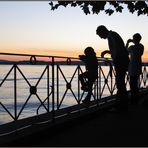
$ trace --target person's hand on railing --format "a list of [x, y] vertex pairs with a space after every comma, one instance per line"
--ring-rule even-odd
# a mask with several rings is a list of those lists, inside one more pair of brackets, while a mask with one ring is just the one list
[[79, 55], [79, 59], [84, 62], [86, 61], [86, 56], [84, 55]]
[[111, 54], [109, 50], [104, 50], [106, 51], [101, 52], [101, 57], [104, 58], [105, 54]]

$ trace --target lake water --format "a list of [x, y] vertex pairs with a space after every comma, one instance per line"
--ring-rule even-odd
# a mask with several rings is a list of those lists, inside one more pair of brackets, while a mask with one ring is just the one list
[[[19, 65], [18, 68], [20, 69], [16, 69], [16, 97], [14, 94], [15, 90], [15, 84], [14, 80], [15, 76], [15, 71], [13, 68], [11, 72], [10, 72], [10, 68], [11, 70], [12, 65], [0, 65], [1, 69], [0, 78], [1, 87], [0, 88], [0, 102], [7, 108], [10, 113], [14, 116], [15, 112], [14, 113], [15, 106], [14, 104], [16, 103], [14, 100], [15, 96], [17, 99], [17, 116], [20, 112], [22, 108], [23, 111], [20, 113], [19, 119], [31, 116], [36, 115], [36, 111], [40, 104], [40, 101], [44, 101], [47, 98], [48, 94], [48, 85], [51, 86], [52, 84], [52, 68], [53, 67], [49, 66], [49, 82], [48, 79], [48, 71], [45, 66], [41, 65]], [[55, 80], [55, 104], [56, 104], [57, 102], [57, 98], [59, 98], [59, 105], [61, 102], [60, 108], [62, 108], [73, 105], [77, 104], [77, 99], [82, 99], [86, 96], [87, 92], [82, 96], [83, 92], [80, 90], [79, 94], [78, 91], [78, 73], [77, 66], [65, 65], [67, 66], [60, 66], [60, 69], [58, 69], [58, 76], [59, 78], [57, 82], [57, 66], [55, 66], [55, 74], [54, 72]], [[101, 78], [100, 76], [102, 90], [101, 90], [103, 93], [102, 97], [109, 95], [110, 95], [109, 88], [108, 90], [108, 85], [111, 85], [110, 82], [106, 85], [104, 86], [105, 83], [104, 78], [108, 76], [109, 71], [109, 67], [105, 66], [102, 68], [104, 72], [101, 72]], [[13, 121], [13, 120], [10, 116], [0, 104], [0, 124], [11, 121]], [[36, 86], [37, 90], [37, 95], [30, 95], [30, 86], [28, 85], [35, 86]], [[43, 113], [47, 111], [46, 110], [42, 105], [39, 109], [39, 113]], [[66, 86], [67, 82], [71, 82], [71, 89], [67, 89]], [[52, 96], [49, 97], [50, 106], [49, 107], [51, 111], [52, 101]], [[2, 81], [5, 77], [9, 72], [10, 73], [6, 79], [2, 85]], [[81, 66], [82, 71], [85, 71], [85, 67]], [[49, 93], [51, 92], [51, 88], [50, 86]], [[113, 84], [114, 82], [114, 75], [113, 77]], [[57, 92], [59, 92], [58, 94], [57, 96]], [[57, 106], [55, 105], [55, 106], [55, 109]], [[58, 83], [58, 88], [57, 86]], [[25, 105], [24, 107], [22, 106]]]

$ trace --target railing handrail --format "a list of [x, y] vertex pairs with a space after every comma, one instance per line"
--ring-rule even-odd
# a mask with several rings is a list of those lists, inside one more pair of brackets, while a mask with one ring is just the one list
[[31, 56], [40, 57], [44, 57], [53, 58], [51, 57], [58, 58], [67, 58], [76, 59], [80, 59], [75, 57], [71, 57], [57, 56], [46, 55], [34, 54], [26, 54], [12, 53], [6, 53], [0, 52], [0, 55], [5, 55], [18, 56]]
[[[0, 52], [0, 55], [4, 55], [17, 56], [26, 56], [33, 57], [31, 56], [36, 57], [41, 57], [54, 58], [66, 58], [69, 59], [67, 58], [72, 59], [79, 59], [79, 57], [74, 57], [60, 56], [55, 56], [47, 55], [33, 54], [26, 54], [14, 53], [10, 53]], [[107, 58], [103, 57], [105, 58], [101, 57], [97, 57], [98, 61], [112, 61], [112, 59], [111, 58]]]

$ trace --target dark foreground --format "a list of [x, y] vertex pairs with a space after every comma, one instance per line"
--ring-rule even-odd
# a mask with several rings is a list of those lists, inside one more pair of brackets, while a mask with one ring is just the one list
[[105, 111], [93, 113], [88, 116], [85, 116], [78, 119], [75, 119], [52, 128], [46, 129], [46, 131], [43, 131], [34, 135], [32, 135], [9, 144], [3, 145], [6, 146], [46, 146], [50, 147], [50, 146], [54, 147], [56, 146], [73, 147], [84, 146], [82, 147], [90, 146], [88, 147], [97, 146], [139, 146], [148, 146], [148, 100], [147, 102], [148, 95], [144, 97], [145, 101], [141, 101], [139, 105], [129, 105], [129, 111], [126, 113], [119, 113], [112, 111], [114, 110], [109, 109]]

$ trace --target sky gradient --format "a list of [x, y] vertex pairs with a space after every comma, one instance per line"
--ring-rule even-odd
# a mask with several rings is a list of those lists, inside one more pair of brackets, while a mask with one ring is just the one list
[[48, 55], [63, 56], [78, 57], [79, 54], [83, 54], [84, 49], [88, 46], [92, 46], [95, 50], [98, 56], [100, 56], [100, 52], [104, 50], [108, 49], [108, 45], [107, 40], [103, 40], [96, 35], [96, 30], [97, 26], [101, 25], [105, 25], [109, 29], [118, 32], [122, 37], [126, 44], [127, 39], [132, 38], [133, 34], [138, 33], [142, 35], [141, 43], [144, 45], [145, 49], [143, 57], [143, 61], [148, 60], [148, 31], [147, 27], [148, 25], [148, 21], [147, 16], [137, 16], [137, 14], [133, 14], [129, 13], [125, 6], [123, 13], [116, 13], [110, 16], [109, 16], [102, 12], [98, 15], [85, 15], [80, 8], [73, 8], [69, 6], [68, 8], [61, 7], [55, 11], [51, 11], [49, 6], [48, 1], [33, 1], [29, 2], [25, 1], [12, 1], [14, 2], [6, 1], [0, 1], [0, 21], [1, 19], [0, 28], [0, 52], [16, 53], [39, 54]]

